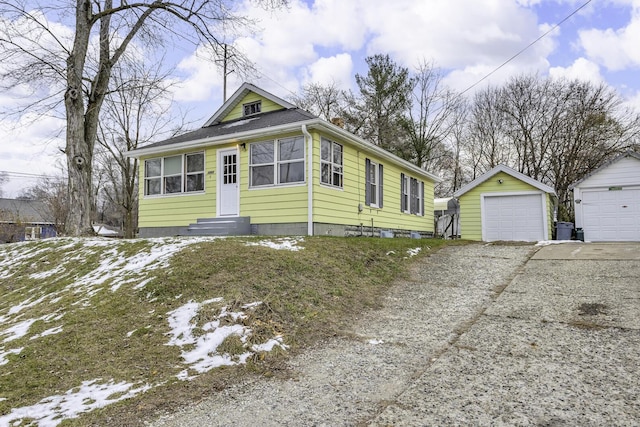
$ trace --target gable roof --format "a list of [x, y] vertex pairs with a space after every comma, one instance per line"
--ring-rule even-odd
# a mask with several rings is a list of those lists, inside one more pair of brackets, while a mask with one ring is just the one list
[[[284, 126], [313, 119], [317, 116], [295, 107], [292, 109], [280, 110], [258, 114], [233, 120], [202, 127], [193, 131], [185, 133], [169, 139], [147, 145], [137, 150], [131, 151], [144, 153], [145, 150], [150, 149], [188, 142], [204, 142], [208, 140], [213, 141], [221, 137], [225, 138], [232, 134], [234, 135], [253, 132], [261, 130], [274, 129]], [[175, 148], [183, 148], [185, 147], [179, 146]]]
[[625, 158], [630, 157], [634, 158], [640, 161], [640, 153], [629, 150], [624, 153], [616, 157], [597, 168], [584, 176], [583, 178], [576, 182], [571, 184], [568, 188], [570, 190], [574, 189], [574, 188], [594, 175]]
[[52, 224], [53, 222], [45, 217], [47, 212], [45, 204], [39, 200], [34, 200], [12, 199], [0, 198], [0, 222], [9, 223], [14, 223], [18, 222], [30, 224]]
[[228, 115], [230, 111], [234, 108], [243, 100], [245, 96], [251, 92], [255, 93], [266, 99], [270, 100], [275, 103], [280, 105], [285, 109], [295, 108], [296, 106], [262, 89], [257, 87], [250, 83], [244, 82], [234, 93], [214, 114], [212, 117], [207, 120], [203, 126], [204, 127], [210, 126], [214, 124], [220, 123], [222, 119]]
[[555, 195], [556, 194], [554, 189], [515, 170], [504, 165], [498, 165], [489, 171], [464, 186], [454, 193], [454, 197], [458, 198], [469, 191], [501, 172], [505, 173], [538, 189], [544, 192]]
[[[247, 139], [276, 136], [283, 133], [292, 132], [300, 132], [306, 128], [319, 130], [330, 136], [343, 139], [358, 147], [404, 167], [419, 176], [426, 177], [434, 182], [442, 182], [441, 178], [367, 141], [336, 125], [326, 121], [302, 109], [296, 107], [246, 82], [207, 122], [202, 128], [162, 141], [154, 143], [126, 152], [126, 156], [139, 158], [144, 156], [157, 155], [191, 149], [202, 149], [208, 146], [227, 144], [234, 142], [240, 143]], [[281, 105], [283, 109], [261, 113], [229, 121], [219, 122], [250, 92], [254, 92]]]

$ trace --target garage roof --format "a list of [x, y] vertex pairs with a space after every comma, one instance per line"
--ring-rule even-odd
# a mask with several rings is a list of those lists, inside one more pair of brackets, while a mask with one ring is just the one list
[[602, 170], [623, 159], [627, 157], [632, 157], [640, 161], [640, 154], [632, 151], [626, 151], [626, 152], [614, 158], [613, 159], [587, 174], [583, 178], [569, 186], [569, 190], [572, 190], [580, 184], [589, 178], [596, 174]]
[[554, 189], [515, 170], [504, 165], [498, 165], [492, 169], [464, 186], [453, 194], [457, 198], [481, 184], [497, 174], [501, 172], [505, 173], [534, 187], [544, 192], [556, 195], [555, 190]]

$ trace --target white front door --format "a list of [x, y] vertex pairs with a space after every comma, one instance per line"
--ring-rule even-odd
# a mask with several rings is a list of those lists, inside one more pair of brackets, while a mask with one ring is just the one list
[[238, 153], [236, 149], [218, 150], [218, 172], [217, 176], [218, 186], [218, 196], [217, 201], [218, 203], [217, 216], [237, 216], [239, 212], [238, 203], [239, 205], [239, 190], [238, 167]]

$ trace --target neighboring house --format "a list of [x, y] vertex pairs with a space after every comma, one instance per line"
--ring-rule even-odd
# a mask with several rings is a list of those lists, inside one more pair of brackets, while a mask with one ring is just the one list
[[339, 126], [323, 120], [253, 85], [244, 83], [200, 129], [132, 151], [127, 154], [141, 160], [139, 215], [140, 236], [155, 236], [195, 234], [330, 235], [379, 235], [381, 230], [392, 231], [397, 235], [408, 235], [413, 231], [425, 236], [433, 236], [433, 189], [438, 177], [350, 133]]
[[0, 201], [0, 242], [13, 242], [46, 238], [56, 236], [56, 231], [54, 222], [47, 215], [47, 210], [45, 205], [42, 201], [34, 200], [4, 199], [3, 197]]
[[549, 240], [551, 236], [557, 198], [554, 189], [508, 167], [499, 165], [484, 174], [455, 192], [454, 196], [459, 199], [461, 239], [493, 241], [536, 241]]
[[576, 228], [584, 233], [584, 239], [588, 241], [640, 241], [640, 153], [628, 152], [617, 157], [569, 187], [573, 192]]

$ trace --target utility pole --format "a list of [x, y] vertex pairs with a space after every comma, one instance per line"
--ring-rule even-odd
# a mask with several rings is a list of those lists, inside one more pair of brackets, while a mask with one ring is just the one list
[[228, 55], [228, 51], [226, 42], [223, 46], [223, 60], [217, 60], [216, 62], [222, 61], [223, 65], [223, 102], [226, 102], [227, 98], [227, 76], [235, 70], [227, 71], [228, 67], [228, 59], [232, 57], [234, 54]]

